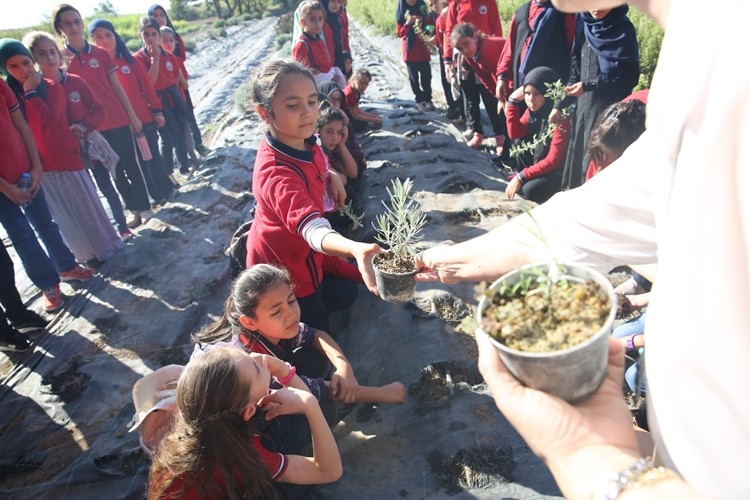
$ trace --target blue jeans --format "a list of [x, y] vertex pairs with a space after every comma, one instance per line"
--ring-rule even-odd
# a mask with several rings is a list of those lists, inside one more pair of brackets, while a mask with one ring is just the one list
[[[60, 283], [59, 272], [70, 270], [77, 265], [75, 258], [62, 239], [57, 225], [52, 219], [41, 187], [36, 196], [28, 206], [23, 209], [7, 198], [4, 194], [0, 194], [0, 222], [4, 227], [18, 254], [29, 278], [39, 289], [44, 290]], [[35, 235], [32, 224], [47, 250], [49, 256], [45, 253]]]
[[[639, 316], [615, 328], [612, 334], [613, 337], [620, 339], [626, 338], [634, 334], [643, 334], [647, 313], [644, 313]], [[631, 390], [635, 391], [635, 388], [637, 384], [638, 363], [635, 363], [626, 369], [624, 376], [627, 383]], [[643, 385], [642, 390], [645, 390], [645, 377], [643, 377]], [[640, 369], [643, 369], [642, 364]]]

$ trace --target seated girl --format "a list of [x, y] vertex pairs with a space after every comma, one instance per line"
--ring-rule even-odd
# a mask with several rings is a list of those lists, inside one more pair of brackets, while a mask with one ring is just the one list
[[556, 125], [550, 137], [544, 139], [548, 128], [548, 117], [553, 107], [554, 103], [544, 95], [547, 89], [547, 84], [551, 84], [559, 80], [559, 75], [549, 67], [538, 67], [529, 72], [525, 77], [523, 85], [519, 87], [509, 96], [506, 106], [506, 115], [508, 134], [517, 143], [530, 142], [534, 147], [513, 157], [515, 173], [511, 175], [505, 192], [508, 199], [513, 199], [517, 192], [527, 199], [542, 204], [561, 189], [561, 177], [560, 167], [564, 164], [570, 136], [570, 120], [566, 119]]
[[347, 198], [353, 198], [356, 193], [355, 183], [358, 177], [358, 168], [355, 160], [347, 148], [346, 141], [348, 134], [348, 129], [345, 124], [346, 120], [345, 114], [324, 101], [321, 105], [317, 125], [317, 133], [324, 151], [335, 174], [339, 176], [347, 191]]
[[347, 129], [346, 139], [345, 140], [346, 146], [357, 164], [358, 174], [358, 179], [361, 180], [367, 167], [365, 156], [355, 138], [355, 132], [348, 114], [343, 90], [334, 82], [329, 81], [318, 84], [318, 93], [321, 104], [325, 101], [329, 103], [333, 108], [339, 109], [344, 113], [345, 119], [344, 123]]
[[624, 152], [645, 130], [646, 104], [640, 100], [628, 98], [624, 101], [613, 104], [606, 108], [597, 119], [589, 137], [586, 155], [590, 160], [585, 179], [587, 181], [620, 157]]
[[341, 348], [327, 333], [300, 322], [300, 308], [291, 286], [289, 273], [285, 270], [269, 264], [256, 264], [242, 272], [234, 282], [230, 296], [226, 302], [222, 318], [195, 335], [195, 339], [199, 344], [230, 340], [236, 337], [248, 351], [269, 355], [291, 363], [295, 367], [295, 371], [310, 390], [322, 403], [332, 398], [342, 403], [372, 402], [377, 403], [403, 403], [406, 396], [405, 386], [399, 382], [394, 382], [381, 387], [368, 387], [359, 385], [352, 369]]
[[[236, 349], [223, 347], [191, 360], [179, 378], [176, 394], [179, 415], [171, 432], [163, 441], [155, 454], [149, 475], [148, 499], [173, 498], [191, 499], [206, 498], [272, 498], [277, 496], [273, 481], [298, 484], [320, 484], [336, 481], [342, 475], [342, 466], [336, 443], [315, 398], [307, 392], [291, 388], [285, 388], [269, 392], [271, 373], [263, 360]], [[265, 420], [271, 420], [281, 415], [303, 413], [310, 426], [313, 444], [312, 456], [286, 455], [269, 451], [253, 428], [252, 418], [259, 409], [266, 409]]]

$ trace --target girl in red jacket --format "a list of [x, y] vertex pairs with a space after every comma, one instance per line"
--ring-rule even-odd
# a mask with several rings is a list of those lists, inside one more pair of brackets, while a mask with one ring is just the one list
[[[371, 267], [371, 256], [381, 251], [377, 245], [352, 241], [335, 232], [323, 215], [323, 196], [328, 174], [327, 162], [323, 151], [313, 135], [319, 113], [318, 96], [313, 75], [300, 63], [291, 59], [266, 61], [257, 69], [252, 82], [253, 108], [268, 126], [268, 132], [261, 142], [256, 156], [252, 183], [253, 193], [256, 199], [256, 213], [247, 241], [247, 267], [260, 263], [278, 264], [290, 270], [302, 312], [301, 321], [330, 332], [329, 312], [349, 307], [357, 295], [356, 281], [364, 280], [370, 290], [376, 290]], [[336, 206], [341, 206], [345, 198], [344, 188], [337, 176], [330, 175]], [[342, 257], [355, 257], [359, 270], [345, 261]]]
[[423, 0], [399, 0], [396, 16], [397, 24], [397, 34], [402, 40], [402, 57], [406, 64], [411, 87], [414, 93], [418, 109], [423, 112], [436, 109], [432, 101], [431, 74], [430, 61], [431, 57], [429, 48], [422, 37], [434, 34], [434, 17]]
[[551, 136], [543, 140], [548, 127], [548, 118], [554, 103], [544, 95], [548, 85], [560, 80], [559, 75], [551, 68], [542, 66], [531, 70], [525, 77], [524, 84], [516, 89], [509, 97], [506, 106], [508, 135], [518, 143], [528, 142], [536, 146], [514, 157], [516, 173], [511, 175], [505, 193], [512, 200], [517, 192], [525, 198], [538, 203], [544, 203], [553, 195], [561, 190], [561, 168], [565, 161], [570, 135], [570, 119], [563, 120], [555, 126]]
[[[90, 22], [88, 27], [89, 35], [95, 45], [109, 53], [118, 66], [118, 77], [130, 100], [136, 114], [143, 124], [143, 136], [148, 146], [148, 152], [137, 148], [138, 156], [150, 194], [157, 203], [163, 203], [173, 194], [175, 187], [169, 176], [167, 168], [159, 152], [157, 128], [164, 126], [165, 120], [161, 108], [161, 103], [148, 76], [142, 66], [138, 64], [128, 50], [123, 39], [119, 36], [110, 22], [102, 19], [95, 19]], [[143, 155], [152, 156], [148, 161]]]
[[[50, 212], [60, 228], [61, 235], [79, 263], [95, 260], [102, 262], [108, 260], [123, 244], [110, 222], [102, 206], [93, 183], [84, 166], [78, 141], [68, 125], [66, 109], [66, 95], [61, 84], [44, 78], [35, 68], [32, 54], [20, 41], [5, 39], [0, 47], [3, 63], [2, 68], [8, 75], [8, 84], [16, 95], [26, 116], [39, 151], [43, 167], [43, 185]], [[57, 53], [57, 46], [45, 46], [43, 42], [37, 49]]]
[[[503, 113], [494, 94], [496, 83], [495, 69], [501, 52], [506, 41], [503, 37], [485, 37], [475, 26], [469, 23], [461, 23], [456, 25], [451, 34], [451, 43], [463, 56], [463, 64], [470, 68], [473, 78], [482, 82], [476, 84], [476, 96], [481, 97], [493, 128], [495, 138], [497, 156], [503, 155], [506, 138], [506, 128]], [[472, 148], [479, 148], [484, 138], [480, 112], [477, 99], [477, 105], [476, 109], [469, 108], [468, 112], [472, 119], [474, 133], [472, 139], [466, 144]]]

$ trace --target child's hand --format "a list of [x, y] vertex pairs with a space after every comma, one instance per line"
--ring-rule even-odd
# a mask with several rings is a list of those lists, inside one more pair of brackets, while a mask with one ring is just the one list
[[549, 122], [553, 124], [557, 124], [560, 120], [561, 116], [561, 112], [559, 109], [553, 108], [549, 115], [548, 120]]
[[509, 90], [507, 81], [503, 79], [498, 79], [496, 87], [496, 92], [495, 96], [499, 101], [504, 101], [508, 98]]
[[341, 141], [339, 145], [345, 145], [348, 139], [349, 131], [349, 129], [346, 123], [343, 125], [345, 125], [342, 130], [342, 136]]
[[142, 131], [142, 124], [141, 120], [136, 117], [138, 116], [133, 115], [130, 120], [130, 124], [131, 128], [136, 134], [140, 134]]
[[29, 76], [25, 82], [24, 81], [23, 88], [24, 92], [28, 92], [36, 89], [40, 86], [42, 79], [42, 74], [34, 70]]
[[382, 117], [376, 115], [373, 119], [373, 122], [376, 126], [381, 127], [383, 123]]
[[506, 188], [505, 192], [506, 196], [509, 200], [513, 200], [517, 192], [521, 189], [522, 185], [521, 181], [518, 175], [514, 175], [510, 180]]
[[158, 114], [154, 115], [154, 120], [157, 128], [162, 128], [165, 124], [165, 119], [163, 114]]
[[7, 188], [4, 194], [9, 200], [19, 206], [31, 202], [33, 198], [31, 194], [30, 190], [23, 190], [19, 188], [14, 184], [9, 184], [8, 182]]
[[339, 401], [345, 403], [352, 403], [358, 401], [359, 385], [350, 365], [348, 363], [340, 369], [337, 369], [331, 378], [330, 391], [333, 397]]
[[580, 82], [578, 82], [568, 86], [565, 89], [565, 94], [569, 96], [578, 97], [582, 95], [584, 91], [583, 84]]
[[284, 388], [272, 392], [264, 397], [258, 402], [258, 406], [266, 409], [265, 420], [271, 420], [279, 416], [293, 414], [304, 413], [306, 408], [312, 405], [318, 405], [317, 401], [312, 394], [293, 388]]
[[345, 204], [346, 200], [346, 193], [342, 179], [339, 177], [335, 171], [331, 171], [329, 174], [330, 183], [332, 196], [333, 196], [335, 207], [339, 208]]
[[75, 136], [79, 138], [83, 138], [86, 134], [86, 130], [81, 125], [77, 124], [74, 124], [70, 126], [70, 130], [74, 133]]

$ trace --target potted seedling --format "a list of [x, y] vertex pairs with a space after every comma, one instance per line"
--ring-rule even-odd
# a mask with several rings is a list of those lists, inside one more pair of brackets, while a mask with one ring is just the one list
[[415, 293], [416, 283], [413, 278], [417, 271], [415, 259], [415, 244], [422, 239], [421, 231], [427, 221], [419, 205], [412, 197], [411, 192], [414, 183], [409, 178], [402, 182], [397, 178], [392, 181], [391, 189], [387, 188], [390, 205], [382, 201], [385, 211], [377, 216], [373, 226], [376, 230], [376, 239], [387, 247], [387, 251], [374, 257], [373, 266], [379, 295], [382, 299], [392, 302], [401, 302], [410, 300]]
[[585, 266], [574, 264], [562, 264], [554, 260], [526, 265], [503, 276], [482, 292], [477, 314], [478, 326], [489, 335], [502, 360], [512, 374], [526, 386], [552, 394], [572, 403], [584, 400], [598, 389], [606, 376], [608, 353], [608, 341], [614, 322], [617, 304], [612, 286], [605, 276]]

